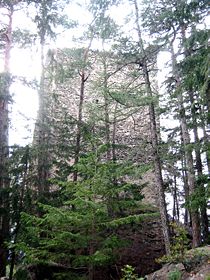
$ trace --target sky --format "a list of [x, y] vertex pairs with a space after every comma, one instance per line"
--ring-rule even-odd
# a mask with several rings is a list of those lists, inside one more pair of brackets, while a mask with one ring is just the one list
[[[15, 144], [24, 145], [32, 141], [34, 124], [36, 119], [38, 107], [38, 96], [37, 91], [24, 86], [18, 81], [11, 86], [11, 92], [13, 96], [13, 103], [10, 107], [11, 113], [11, 123], [10, 136], [9, 140], [11, 145]], [[40, 61], [39, 48], [35, 45], [33, 48], [27, 49], [13, 48], [11, 56], [11, 71], [13, 75], [23, 76], [30, 80], [36, 79], [39, 80], [41, 67], [40, 66]], [[86, 0], [79, 0], [76, 4], [72, 3], [69, 7], [65, 9], [65, 13], [73, 20], [77, 21], [79, 17], [80, 23], [80, 27], [61, 33], [56, 41], [57, 42], [51, 42], [46, 49], [51, 48], [73, 47], [82, 43], [77, 43], [72, 39], [79, 36], [84, 29], [87, 23], [91, 22], [91, 15], [83, 8], [86, 4]], [[157, 77], [159, 89], [163, 91], [162, 83], [169, 70], [165, 65], [166, 65], [170, 58], [167, 52], [162, 52], [158, 59], [158, 68], [163, 70], [158, 72], [158, 77]], [[129, 8], [128, 4], [123, 4], [119, 7], [115, 7], [112, 9], [111, 16], [116, 19], [119, 25], [124, 25], [125, 31], [130, 32], [129, 25], [124, 23], [124, 19], [129, 12]], [[14, 28], [19, 28], [21, 29], [28, 28], [36, 33], [35, 25], [26, 16], [21, 10], [15, 13], [14, 21]], [[172, 126], [176, 125], [172, 115], [170, 120], [161, 119], [162, 124]], [[32, 17], [33, 11], [29, 11]], [[210, 20], [206, 21], [208, 25]], [[165, 134], [163, 137], [167, 137]]]
[[[23, 145], [31, 143], [33, 138], [33, 131], [38, 109], [38, 96], [37, 91], [24, 86], [19, 82], [15, 82], [11, 87], [11, 93], [13, 97], [13, 102], [10, 107], [10, 118], [11, 122], [9, 135], [9, 144], [12, 145], [16, 144]], [[11, 72], [13, 75], [27, 77], [28, 80], [39, 79], [41, 73], [39, 47], [35, 46], [29, 49], [19, 48], [16, 47], [12, 49], [11, 58]], [[77, 21], [79, 17], [80, 27], [64, 32], [60, 33], [56, 42], [52, 42], [47, 46], [46, 50], [50, 48], [57, 48], [81, 46], [80, 42], [76, 43], [73, 38], [79, 37], [82, 33], [86, 24], [91, 22], [92, 19], [90, 14], [82, 8], [86, 5], [86, 0], [81, 0], [74, 4], [70, 4], [68, 8], [65, 9], [65, 13], [73, 20]], [[26, 16], [21, 10], [15, 13], [13, 22], [14, 24], [13, 28], [29, 29], [36, 33], [35, 25]], [[127, 13], [128, 9], [128, 4], [124, 4], [119, 7], [113, 8], [112, 15], [117, 21], [118, 25], [123, 25], [123, 19]], [[119, 14], [119, 8], [121, 12]]]

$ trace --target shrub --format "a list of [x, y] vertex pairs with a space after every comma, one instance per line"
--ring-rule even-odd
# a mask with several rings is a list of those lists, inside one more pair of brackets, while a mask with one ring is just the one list
[[179, 225], [175, 223], [171, 223], [171, 226], [175, 234], [172, 241], [171, 250], [171, 254], [168, 256], [164, 256], [158, 259], [157, 260], [158, 263], [176, 263], [183, 262], [185, 255], [186, 252], [188, 247], [189, 241], [187, 237], [187, 233], [184, 227]]
[[135, 269], [131, 266], [129, 265], [125, 265], [125, 266], [122, 270], [123, 274], [123, 278], [120, 279], [123, 280], [144, 280], [144, 278], [139, 278], [137, 274], [134, 273]]
[[177, 268], [176, 270], [169, 272], [168, 276], [168, 280], [180, 280], [181, 278], [181, 273]]

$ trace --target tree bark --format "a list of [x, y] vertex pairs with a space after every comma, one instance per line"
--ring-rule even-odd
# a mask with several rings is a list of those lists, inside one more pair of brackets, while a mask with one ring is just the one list
[[37, 183], [38, 195], [42, 197], [49, 193], [49, 185], [48, 181], [49, 177], [49, 164], [50, 160], [49, 143], [50, 131], [49, 127], [50, 127], [48, 115], [49, 115], [49, 93], [47, 90], [45, 83], [45, 76], [46, 70], [45, 72], [44, 57], [44, 49], [45, 41], [43, 38], [41, 41], [41, 75], [39, 89], [38, 93], [39, 97], [39, 102], [38, 119], [36, 124], [36, 128], [37, 132], [35, 135], [37, 139]]
[[116, 162], [117, 158], [116, 153], [116, 134], [117, 118], [116, 114], [117, 112], [117, 108], [118, 104], [116, 102], [114, 112], [113, 126], [112, 137], [112, 158], [113, 162]]
[[[183, 156], [181, 160], [182, 179], [183, 181], [184, 190], [184, 194], [185, 202], [188, 201], [189, 197], [189, 192], [188, 177], [186, 169], [187, 169], [186, 167], [186, 163], [185, 154], [183, 154]], [[184, 219], [184, 223], [187, 227], [189, 225], [190, 219], [189, 211], [187, 207], [185, 207]], [[181, 133], [181, 145], [183, 145], [183, 141], [182, 132]]]
[[0, 203], [1, 212], [0, 219], [0, 277], [6, 276], [6, 268], [8, 256], [8, 251], [6, 245], [3, 243], [7, 241], [9, 235], [9, 173], [8, 168], [9, 146], [8, 148], [9, 142], [8, 134], [9, 124], [9, 120], [8, 105], [10, 97], [9, 90], [11, 79], [10, 74], [10, 56], [12, 45], [12, 25], [14, 9], [12, 5], [8, 9], [7, 7], [9, 21], [5, 33], [5, 39], [4, 62], [4, 72], [0, 76], [0, 192], [1, 190]]
[[[79, 155], [81, 147], [82, 126], [83, 118], [83, 108], [85, 89], [85, 84], [89, 77], [89, 74], [86, 75], [85, 66], [87, 62], [88, 56], [90, 49], [94, 36], [94, 34], [92, 34], [89, 44], [85, 50], [84, 49], [83, 64], [84, 65], [81, 71], [81, 73], [79, 73], [81, 80], [80, 85], [80, 89], [79, 106], [78, 111], [77, 126], [76, 143], [74, 159], [74, 165], [76, 165], [78, 163], [79, 159]], [[73, 181], [77, 181], [78, 177], [78, 173], [76, 168], [75, 171], [73, 173]]]
[[137, 0], [134, 0], [135, 12], [136, 20], [136, 24], [138, 35], [139, 43], [143, 56], [142, 63], [144, 80], [145, 82], [147, 94], [151, 99], [150, 105], [149, 106], [150, 128], [152, 146], [152, 150], [154, 166], [159, 198], [159, 208], [161, 219], [163, 233], [166, 253], [167, 255], [170, 254], [170, 241], [168, 221], [166, 204], [165, 199], [164, 187], [162, 174], [160, 158], [158, 148], [158, 131], [156, 121], [155, 109], [153, 100], [153, 94], [149, 74], [146, 58], [146, 55], [143, 43], [139, 21], [139, 12], [138, 7]]
[[178, 221], [178, 223], [180, 218], [179, 209], [178, 197], [177, 190], [177, 180], [176, 175], [172, 176], [174, 177], [173, 182], [174, 180], [174, 186], [172, 190], [173, 196], [173, 221]]
[[[176, 85], [178, 104], [179, 114], [179, 118], [183, 140], [184, 150], [186, 160], [187, 170], [187, 176], [188, 180], [189, 192], [190, 200], [194, 194], [195, 196], [196, 186], [196, 185], [194, 169], [192, 153], [190, 147], [190, 137], [187, 125], [186, 116], [186, 114], [184, 106], [183, 96], [181, 90], [181, 83], [180, 78], [177, 72], [177, 64], [175, 55], [173, 47], [173, 44], [171, 44], [172, 69], [175, 81], [176, 81]], [[190, 205], [190, 210], [192, 226], [193, 243], [193, 247], [198, 247], [201, 243], [200, 226], [200, 222], [198, 209], [196, 209]]]
[[[74, 161], [75, 166], [77, 164], [79, 160], [79, 156], [81, 144], [82, 127], [83, 109], [84, 97], [85, 87], [85, 83], [87, 79], [86, 75], [85, 77], [85, 72], [83, 68], [81, 75], [80, 73], [81, 78], [80, 91], [79, 107], [78, 114], [77, 127], [76, 144]], [[73, 181], [77, 181], [78, 173], [76, 169], [73, 174]]]
[[204, 137], [204, 143], [206, 147], [206, 159], [208, 171], [208, 174], [210, 174], [210, 151], [209, 153], [210, 149], [210, 138], [207, 133], [205, 125], [204, 124], [202, 128]]
[[105, 56], [103, 58], [103, 64], [104, 70], [103, 77], [104, 75], [103, 88], [104, 104], [105, 112], [104, 110], [105, 126], [105, 139], [107, 147], [107, 160], [110, 161], [111, 159], [111, 149], [110, 130], [109, 110], [108, 92], [108, 83], [107, 78], [108, 80], [107, 73], [106, 57], [106, 53]]
[[193, 93], [191, 90], [189, 93], [190, 97], [191, 107], [191, 112], [193, 124], [193, 130], [195, 146], [195, 156], [196, 166], [198, 177], [198, 183], [200, 191], [200, 195], [203, 199], [201, 206], [200, 204], [201, 218], [202, 234], [204, 242], [206, 242], [208, 238], [208, 232], [209, 234], [208, 225], [207, 205], [205, 198], [206, 197], [205, 192], [205, 187], [203, 181], [203, 166], [201, 158], [200, 144], [200, 140], [198, 134], [198, 127], [196, 115], [196, 110], [194, 104], [194, 98]]

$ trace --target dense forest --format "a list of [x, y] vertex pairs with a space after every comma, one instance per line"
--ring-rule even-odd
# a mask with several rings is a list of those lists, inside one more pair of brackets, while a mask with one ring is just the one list
[[[140, 279], [160, 267], [165, 262], [181, 262], [186, 250], [210, 244], [209, 222], [210, 174], [210, 71], [208, 15], [209, 4], [207, 0], [91, 0], [87, 1], [51, 0], [0, 0], [0, 54], [2, 66], [0, 76], [0, 276], [10, 280], [79, 279], [99, 280], [114, 279]], [[16, 120], [10, 116], [15, 104], [15, 94], [21, 90], [20, 83], [30, 93], [32, 89], [38, 95], [39, 105], [30, 143], [11, 145], [11, 127], [16, 127]], [[14, 75], [12, 68], [20, 52], [31, 53], [30, 75]], [[39, 63], [39, 78], [34, 72], [36, 67], [34, 61]], [[20, 68], [28, 62], [23, 58]], [[22, 104], [32, 108], [34, 104]]]

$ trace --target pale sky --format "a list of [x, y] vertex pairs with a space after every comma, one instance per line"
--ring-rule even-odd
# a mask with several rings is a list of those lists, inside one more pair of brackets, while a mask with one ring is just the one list
[[[11, 124], [9, 140], [10, 145], [18, 144], [23, 145], [32, 142], [34, 123], [36, 118], [38, 107], [38, 100], [37, 91], [31, 89], [16, 82], [11, 87], [11, 92], [13, 96], [14, 103], [10, 106], [11, 114], [10, 113]], [[35, 45], [32, 50], [27, 49], [13, 48], [11, 55], [11, 73], [14, 75], [27, 77], [27, 79], [39, 79], [40, 75], [40, 58], [39, 51]], [[66, 14], [73, 20], [80, 20], [80, 28], [77, 28], [61, 33], [56, 41], [51, 43], [47, 48], [54, 48], [71, 47], [78, 45], [72, 39], [73, 37], [77, 37], [81, 35], [83, 30], [85, 30], [85, 24], [90, 23], [92, 19], [90, 14], [83, 8], [86, 1], [84, 0], [79, 0], [80, 4], [70, 4], [68, 8], [65, 9]], [[35, 26], [24, 14], [21, 10], [15, 13], [14, 21], [13, 21], [15, 29], [16, 27], [25, 29], [29, 28], [35, 32]], [[114, 8], [113, 9], [111, 15], [116, 18], [119, 25], [123, 25], [123, 19], [128, 10], [128, 4], [122, 4], [121, 7]], [[119, 15], [119, 8], [121, 11]]]
[[[11, 120], [10, 141], [10, 145], [17, 144], [23, 145], [31, 142], [32, 138], [33, 126], [36, 118], [38, 107], [38, 100], [37, 91], [31, 89], [24, 86], [19, 83], [14, 83], [11, 88], [11, 93], [14, 93], [13, 97], [14, 101], [12, 107]], [[21, 49], [15, 48], [12, 50], [11, 61], [11, 71], [13, 75], [25, 76], [29, 79], [39, 79], [40, 75], [40, 58], [39, 51], [35, 45], [32, 49]], [[72, 47], [75, 46], [75, 42], [73, 42], [72, 37], [78, 37], [84, 29], [86, 24], [91, 22], [91, 15], [83, 8], [86, 3], [86, 0], [80, 0], [78, 4], [71, 4], [65, 10], [66, 14], [72, 19], [77, 21], [79, 17], [80, 25], [85, 26], [67, 31], [59, 35], [57, 41], [52, 43], [47, 47], [52, 48]], [[111, 15], [117, 22], [120, 25], [124, 25], [125, 32], [130, 32], [131, 25], [130, 27], [127, 23], [125, 26], [124, 21], [127, 14], [131, 12], [129, 4], [123, 4], [120, 6], [112, 8]], [[14, 27], [25, 28], [29, 28], [35, 31], [35, 25], [20, 11], [15, 14], [14, 21]], [[158, 79], [159, 87], [161, 90], [161, 84], [165, 76], [169, 70], [165, 67], [162, 66], [170, 59], [166, 52], [160, 55], [158, 59], [158, 68], [162, 68], [163, 70], [158, 72]], [[160, 119], [163, 124], [175, 125], [172, 115], [170, 121], [168, 120]], [[206, 23], [209, 24], [209, 19]]]

